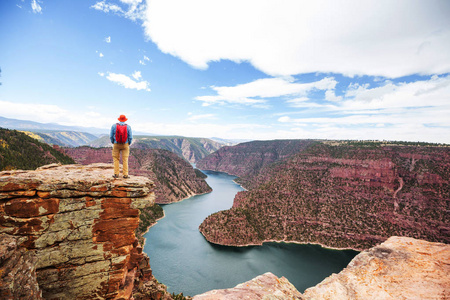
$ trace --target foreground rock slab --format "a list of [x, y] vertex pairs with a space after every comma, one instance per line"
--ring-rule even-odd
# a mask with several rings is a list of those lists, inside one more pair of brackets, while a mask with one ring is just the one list
[[[30, 272], [36, 271], [37, 281], [44, 299], [129, 299], [136, 281], [147, 280], [152, 276], [148, 258], [142, 251], [135, 234], [139, 221], [139, 209], [154, 204], [154, 184], [149, 178], [132, 176], [128, 179], [113, 180], [113, 170], [111, 164], [92, 164], [87, 166], [75, 165], [49, 165], [33, 171], [10, 171], [0, 172], [0, 232], [15, 238], [16, 246], [8, 247], [20, 254], [24, 250], [34, 255], [30, 261]], [[35, 265], [31, 263], [35, 258]]]
[[440, 299], [450, 299], [450, 245], [439, 243], [435, 243], [404, 237], [392, 237], [380, 245], [363, 252], [356, 256], [345, 269], [338, 274], [334, 274], [327, 278], [319, 284], [306, 290], [303, 295], [305, 299]]
[[192, 300], [225, 300], [256, 299], [273, 299], [271, 300], [280, 299], [303, 299], [300, 292], [298, 292], [294, 286], [284, 277], [280, 278], [269, 272], [244, 283], [240, 284], [235, 287], [230, 289], [216, 290], [210, 291], [200, 295], [194, 296]]
[[377, 246], [362, 252], [355, 257], [345, 269], [338, 274], [333, 274], [317, 285], [308, 289], [302, 294], [293, 287], [285, 277], [278, 278], [271, 273], [266, 273], [230, 289], [214, 290], [195, 296], [194, 300], [277, 299], [332, 300], [365, 299], [450, 299], [450, 245], [430, 242], [404, 237], [391, 237], [385, 242]]

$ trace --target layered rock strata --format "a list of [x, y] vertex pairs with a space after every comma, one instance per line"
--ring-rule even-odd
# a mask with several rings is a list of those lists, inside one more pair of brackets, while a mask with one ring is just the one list
[[230, 146], [224, 147], [209, 155], [197, 162], [197, 167], [203, 170], [209, 170], [223, 172], [243, 178], [258, 174], [263, 167], [287, 158], [303, 150], [313, 143], [313, 140], [277, 140], [275, 141], [257, 141], [242, 143], [235, 146]]
[[112, 180], [113, 171], [111, 165], [101, 164], [94, 164], [86, 166], [74, 165], [51, 165], [39, 168], [34, 171], [13, 171], [0, 173], [0, 232], [17, 239], [16, 249], [17, 255], [24, 251], [33, 255], [29, 269], [31, 275], [35, 269], [38, 284], [45, 299], [130, 299], [135, 282], [149, 280], [152, 276], [148, 258], [142, 251], [135, 234], [139, 221], [139, 209], [154, 204], [154, 184], [149, 178], [132, 176], [125, 180]]
[[330, 276], [317, 285], [308, 289], [301, 295], [284, 277], [278, 278], [269, 272], [230, 289], [210, 291], [194, 297], [193, 300], [225, 300], [246, 299], [250, 300], [265, 299], [292, 299], [315, 300], [329, 299], [338, 300], [359, 300], [382, 299], [390, 300], [403, 299], [450, 299], [450, 246], [446, 244], [429, 242], [405, 237], [391, 237], [385, 242], [373, 248], [362, 252], [355, 257], [344, 270], [339, 273]]
[[260, 244], [266, 241], [279, 241], [322, 244], [328, 247], [339, 248], [367, 249], [385, 240], [392, 235], [408, 236], [438, 242], [450, 242], [450, 216], [447, 211], [450, 200], [450, 147], [386, 145], [371, 143], [350, 143], [335, 145], [318, 142], [304, 149], [300, 152], [274, 164], [262, 168], [257, 175], [245, 177], [241, 182], [248, 191], [238, 193], [230, 210], [219, 212], [208, 217], [199, 228], [208, 241], [224, 245], [241, 245]]

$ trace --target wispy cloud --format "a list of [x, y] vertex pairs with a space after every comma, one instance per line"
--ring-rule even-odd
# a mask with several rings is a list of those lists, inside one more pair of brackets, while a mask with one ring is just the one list
[[294, 82], [294, 79], [290, 77], [284, 78], [268, 78], [260, 79], [247, 83], [234, 86], [220, 86], [222, 87], [211, 86], [211, 89], [218, 93], [215, 95], [199, 96], [194, 99], [203, 102], [203, 107], [215, 104], [237, 104], [255, 106], [267, 103], [269, 97], [270, 98], [288, 96], [293, 97], [306, 96], [311, 90], [334, 90], [337, 82], [333, 77], [326, 77], [318, 81], [307, 83], [302, 83]]
[[137, 80], [143, 79], [142, 78], [142, 76], [140, 71], [135, 71], [132, 75], [133, 78]]
[[75, 111], [67, 110], [57, 105], [53, 105], [34, 103], [22, 103], [16, 102], [0, 101], [0, 106], [2, 109], [2, 116], [10, 118], [29, 120], [45, 123], [56, 123], [64, 125], [76, 126], [86, 126], [86, 123], [93, 127], [107, 128], [113, 120], [109, 117], [106, 117], [100, 112], [81, 108], [81, 111]]
[[374, 139], [415, 140], [430, 141], [450, 142], [447, 137], [450, 126], [450, 103], [448, 99], [450, 92], [450, 76], [433, 76], [429, 79], [406, 83], [395, 83], [387, 81], [381, 86], [371, 88], [367, 85], [351, 84], [338, 102], [327, 105], [320, 105], [311, 99], [304, 98], [289, 100], [298, 107], [316, 109], [316, 114], [312, 115], [300, 112], [296, 112], [302, 117], [293, 118], [291, 112], [279, 116], [277, 121], [292, 128], [289, 132], [298, 134], [300, 131], [309, 137], [352, 139]]
[[31, 2], [31, 6], [33, 13], [42, 13], [42, 9], [38, 2], [36, 0], [32, 0]]
[[120, 6], [117, 4], [109, 2], [102, 0], [104, 1], [99, 1], [92, 5], [91, 8], [107, 13], [113, 13], [127, 18], [134, 21], [143, 19], [143, 13], [145, 9], [145, 3], [141, 0], [120, 0], [120, 3], [125, 5]]
[[111, 43], [111, 37], [109, 36], [105, 38], [105, 42], [107, 43]]
[[[123, 74], [112, 73], [108, 73], [106, 77], [107, 79], [128, 89], [132, 89], [148, 91], [149, 92], [151, 91], [150, 87], [150, 83], [144, 80], [136, 81], [129, 77]], [[131, 76], [137, 80], [142, 78], [141, 77], [140, 72], [136, 72]]]
[[151, 62], [150, 58], [144, 55], [142, 60], [139, 60], [139, 63], [142, 65], [146, 65], [146, 61], [150, 61]]
[[201, 120], [203, 120], [208, 119], [206, 120], [216, 119], [216, 115], [214, 114], [197, 114], [199, 115], [190, 114], [190, 117], [186, 120], [194, 122]]

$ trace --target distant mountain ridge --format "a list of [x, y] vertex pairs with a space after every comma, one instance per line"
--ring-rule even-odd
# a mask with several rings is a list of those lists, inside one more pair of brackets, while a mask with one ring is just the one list
[[92, 127], [68, 126], [58, 124], [54, 123], [43, 123], [26, 120], [13, 119], [2, 117], [0, 115], [0, 127], [11, 129], [30, 131], [71, 131], [86, 132], [95, 135], [106, 134], [110, 131], [104, 129]]
[[[57, 124], [45, 123], [47, 124], [30, 121], [4, 118], [0, 116], [0, 127], [25, 131], [28, 135], [42, 142], [52, 145], [57, 145], [63, 147], [71, 147], [88, 146], [100, 148], [105, 147], [110, 147], [111, 143], [109, 137], [109, 129], [92, 128], [65, 126]], [[133, 140], [132, 148], [145, 149], [165, 149], [173, 152], [191, 163], [195, 163], [202, 158], [224, 146], [224, 144], [207, 138], [200, 138], [177, 136], [170, 136], [148, 135], [133, 131]]]
[[[224, 245], [247, 245], [260, 244], [265, 241], [279, 241], [323, 244], [328, 247], [341, 248], [367, 249], [393, 235], [407, 236], [435, 242], [450, 243], [450, 216], [447, 211], [450, 200], [450, 145], [441, 145], [405, 143], [342, 141], [314, 141], [294, 154], [259, 168], [264, 152], [257, 153], [262, 146], [255, 142], [243, 146], [225, 147], [200, 161], [196, 166], [217, 171], [239, 171], [242, 177], [236, 180], [248, 190], [237, 194], [231, 209], [216, 213], [206, 218], [199, 228], [202, 234], [211, 242]], [[272, 141], [273, 148], [278, 148], [280, 141]]]

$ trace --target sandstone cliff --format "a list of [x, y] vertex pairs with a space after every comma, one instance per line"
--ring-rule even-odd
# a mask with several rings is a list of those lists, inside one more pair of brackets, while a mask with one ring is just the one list
[[[36, 279], [44, 299], [130, 299], [133, 290], [153, 279], [148, 258], [142, 251], [135, 234], [139, 221], [139, 209], [154, 204], [154, 183], [149, 178], [132, 176], [125, 180], [112, 180], [113, 171], [111, 165], [94, 164], [85, 166], [77, 165], [51, 165], [40, 168], [35, 171], [13, 171], [0, 173], [0, 234], [4, 234], [0, 245], [1, 277], [0, 291], [3, 299], [14, 299], [22, 293], [18, 288], [22, 288], [25, 292], [36, 293], [34, 288]], [[35, 271], [36, 277], [25, 284], [24, 274], [33, 277]], [[2, 262], [12, 260], [11, 264]]]
[[385, 242], [378, 246], [362, 252], [355, 257], [344, 270], [325, 279], [317, 285], [308, 289], [301, 295], [284, 277], [278, 278], [270, 273], [259, 276], [247, 282], [230, 289], [210, 291], [194, 297], [193, 300], [223, 300], [246, 299], [250, 300], [265, 299], [289, 299], [318, 300], [326, 299], [333, 300], [359, 300], [384, 299], [388, 300], [407, 299], [450, 299], [450, 246], [442, 243], [434, 243], [403, 237], [391, 237]]
[[[156, 192], [156, 203], [165, 204], [180, 201], [194, 195], [206, 193], [212, 191], [206, 182], [200, 175], [196, 173], [192, 166], [186, 161], [169, 151], [161, 149], [131, 149], [129, 161], [130, 174], [148, 177], [155, 182], [157, 187]], [[101, 162], [104, 163], [112, 163], [111, 148], [101, 148], [79, 147], [77, 148], [64, 148], [64, 152], [75, 160], [78, 164], [88, 164]]]
[[[363, 249], [369, 248], [393, 235], [409, 236], [439, 242], [450, 242], [450, 216], [447, 211], [450, 195], [450, 147], [417, 146], [350, 142], [339, 144], [316, 142], [303, 149], [298, 153], [276, 163], [262, 168], [257, 174], [244, 176], [240, 182], [250, 191], [237, 193], [232, 209], [209, 216], [200, 226], [200, 230], [208, 240], [214, 243], [226, 245], [237, 245], [260, 244], [265, 241], [273, 240], [323, 244], [329, 247]], [[233, 155], [240, 156], [240, 152], [232, 151]], [[252, 153], [250, 160], [257, 155]], [[228, 170], [237, 166], [233, 164]]]
[[303, 150], [314, 142], [311, 140], [278, 140], [274, 141], [257, 141], [242, 143], [235, 146], [224, 147], [201, 160], [197, 163], [197, 167], [203, 170], [209, 170], [223, 172], [243, 178], [258, 174], [262, 168], [273, 163], [287, 158], [294, 154]]

